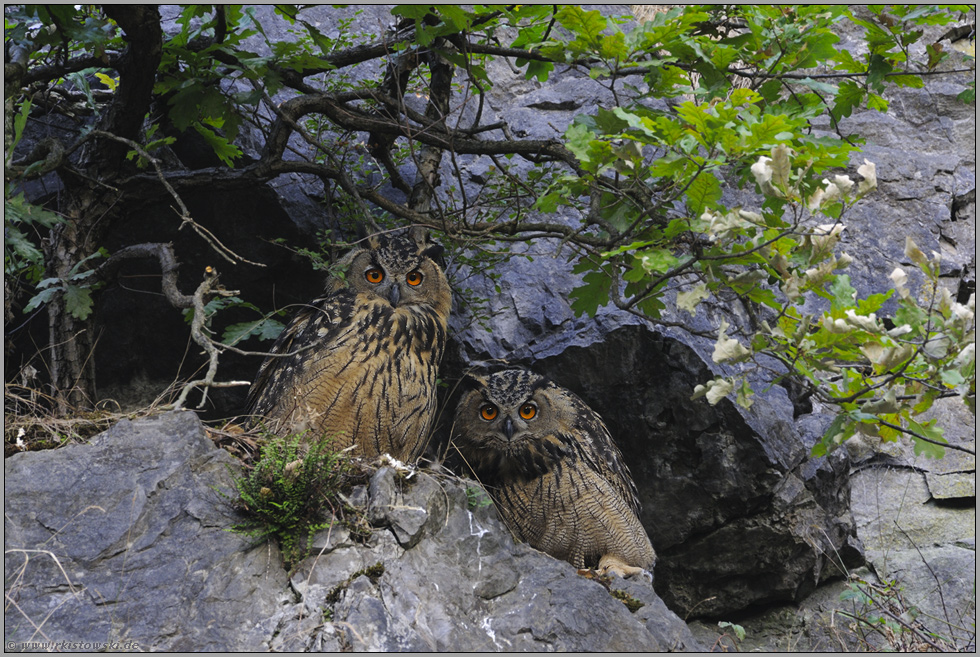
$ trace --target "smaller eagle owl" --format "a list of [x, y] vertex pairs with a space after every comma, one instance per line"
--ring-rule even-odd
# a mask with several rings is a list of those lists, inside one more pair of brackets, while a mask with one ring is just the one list
[[464, 383], [473, 388], [463, 393], [456, 411], [453, 433], [454, 444], [490, 494], [508, 526], [533, 547], [567, 561], [577, 568], [596, 568], [603, 573], [615, 572], [621, 576], [639, 574], [654, 567], [656, 556], [648, 536], [639, 519], [639, 503], [636, 488], [621, 455], [600, 417], [571, 391], [525, 369], [510, 369], [487, 375], [469, 375]]
[[370, 458], [386, 453], [410, 463], [423, 453], [436, 412], [436, 374], [445, 345], [452, 296], [446, 277], [436, 261], [442, 248], [428, 241], [426, 230], [413, 228], [402, 234], [368, 236], [365, 245], [354, 249], [338, 263], [344, 278], [330, 278], [323, 296], [302, 307], [285, 328], [262, 365], [249, 392], [248, 412], [264, 418], [267, 428], [282, 436], [304, 432], [306, 440], [331, 439], [335, 450], [357, 445], [353, 454]]

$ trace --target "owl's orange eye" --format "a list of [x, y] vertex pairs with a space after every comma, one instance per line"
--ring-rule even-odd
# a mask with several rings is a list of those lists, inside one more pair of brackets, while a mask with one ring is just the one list
[[534, 418], [537, 412], [537, 408], [535, 404], [530, 402], [521, 406], [519, 410], [519, 414], [523, 419], [528, 420]]
[[365, 276], [366, 280], [371, 283], [374, 284], [380, 283], [383, 280], [384, 276], [383, 272], [377, 268], [371, 268], [366, 271]]
[[495, 419], [498, 414], [498, 410], [493, 404], [487, 404], [481, 407], [480, 412], [482, 418], [488, 421]]
[[422, 273], [416, 270], [407, 274], [406, 278], [406, 282], [411, 286], [416, 286], [420, 285], [423, 279]]

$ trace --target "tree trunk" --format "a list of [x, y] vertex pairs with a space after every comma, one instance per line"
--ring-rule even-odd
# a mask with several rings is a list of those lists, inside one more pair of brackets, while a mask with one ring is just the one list
[[[58, 294], [48, 302], [49, 364], [52, 388], [61, 414], [73, 409], [93, 407], [96, 401], [94, 314], [89, 314], [84, 320], [69, 313], [64, 294]], [[111, 224], [111, 213], [120, 195], [112, 192], [93, 193], [91, 189], [72, 193], [65, 213], [67, 221], [54, 227], [45, 247], [46, 276], [66, 281], [70, 278], [72, 269], [85, 257], [96, 252], [107, 227]]]
[[[455, 67], [438, 53], [438, 48], [449, 46], [448, 42], [440, 38], [435, 41], [435, 47], [427, 54], [430, 71], [429, 100], [426, 110], [426, 117], [444, 125], [449, 113], [453, 76]], [[436, 189], [440, 184], [439, 169], [443, 153], [442, 149], [428, 144], [423, 144], [416, 154], [416, 161], [418, 176], [409, 200], [409, 207], [422, 214], [430, 213]]]
[[[79, 158], [84, 175], [77, 175], [67, 167], [59, 172], [65, 187], [62, 211], [68, 221], [54, 228], [45, 247], [47, 276], [67, 281], [73, 268], [83, 259], [97, 251], [107, 230], [124, 201], [115, 184], [126, 164], [127, 145], [105, 138], [94, 138], [84, 145]], [[128, 49], [118, 63], [119, 84], [112, 101], [100, 117], [96, 128], [123, 138], [138, 140], [150, 104], [153, 86], [162, 54], [162, 34], [159, 11], [154, 5], [104, 5], [104, 12], [121, 27]], [[50, 376], [54, 394], [61, 412], [94, 405], [97, 400], [96, 392], [93, 323], [91, 313], [85, 320], [74, 316], [67, 310], [65, 294], [58, 294], [48, 303]]]

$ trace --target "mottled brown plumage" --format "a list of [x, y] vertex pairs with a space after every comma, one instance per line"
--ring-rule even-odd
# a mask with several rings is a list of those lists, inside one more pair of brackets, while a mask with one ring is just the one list
[[652, 569], [657, 557], [639, 518], [639, 500], [630, 473], [601, 418], [573, 393], [540, 376], [524, 369], [508, 369], [494, 374], [468, 377], [474, 388], [463, 394], [457, 409], [453, 432], [454, 444], [491, 495], [506, 523], [528, 544], [580, 568], [588, 567], [625, 576]]
[[403, 461], [415, 461], [424, 451], [436, 410], [436, 374], [445, 344], [452, 296], [445, 275], [435, 260], [442, 248], [427, 241], [425, 230], [413, 229], [403, 234], [371, 236], [363, 248], [356, 248], [340, 262], [345, 277], [331, 279], [323, 295], [297, 312], [272, 348], [272, 353], [289, 355], [266, 358], [249, 393], [248, 412], [263, 417], [267, 428], [281, 436], [305, 432], [305, 440], [329, 438], [338, 450], [356, 443], [354, 454], [371, 458], [386, 452]]

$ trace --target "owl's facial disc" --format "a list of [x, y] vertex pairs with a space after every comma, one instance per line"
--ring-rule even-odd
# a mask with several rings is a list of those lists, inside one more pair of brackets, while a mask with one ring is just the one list
[[388, 299], [393, 307], [397, 307], [400, 302], [405, 305], [409, 305], [415, 291], [421, 289], [425, 277], [421, 271], [417, 268], [410, 271], [398, 280], [393, 276], [390, 281], [391, 288], [388, 294]]
[[378, 294], [384, 298], [386, 298], [393, 307], [397, 306], [401, 296], [399, 287], [396, 281], [386, 274], [384, 270], [380, 265], [374, 264], [365, 271], [364, 277], [367, 282], [372, 285]]
[[418, 266], [407, 272], [389, 271], [381, 277], [374, 273], [382, 271], [380, 267], [375, 267], [367, 271], [366, 279], [375, 287], [378, 294], [389, 302], [392, 307], [409, 306], [418, 301], [417, 295], [423, 291], [425, 276]]
[[479, 407], [479, 413], [480, 417], [483, 421], [493, 425], [497, 429], [502, 432], [508, 442], [512, 440], [517, 429], [511, 416], [508, 414], [500, 418], [500, 412], [498, 408], [494, 403], [486, 402]]
[[404, 276], [405, 289], [403, 292], [402, 283], [397, 274], [388, 275], [380, 265], [374, 265], [365, 271], [365, 280], [374, 287], [379, 295], [388, 300], [392, 307], [397, 307], [405, 299], [404, 292], [419, 288], [425, 277], [419, 269], [414, 269]]

